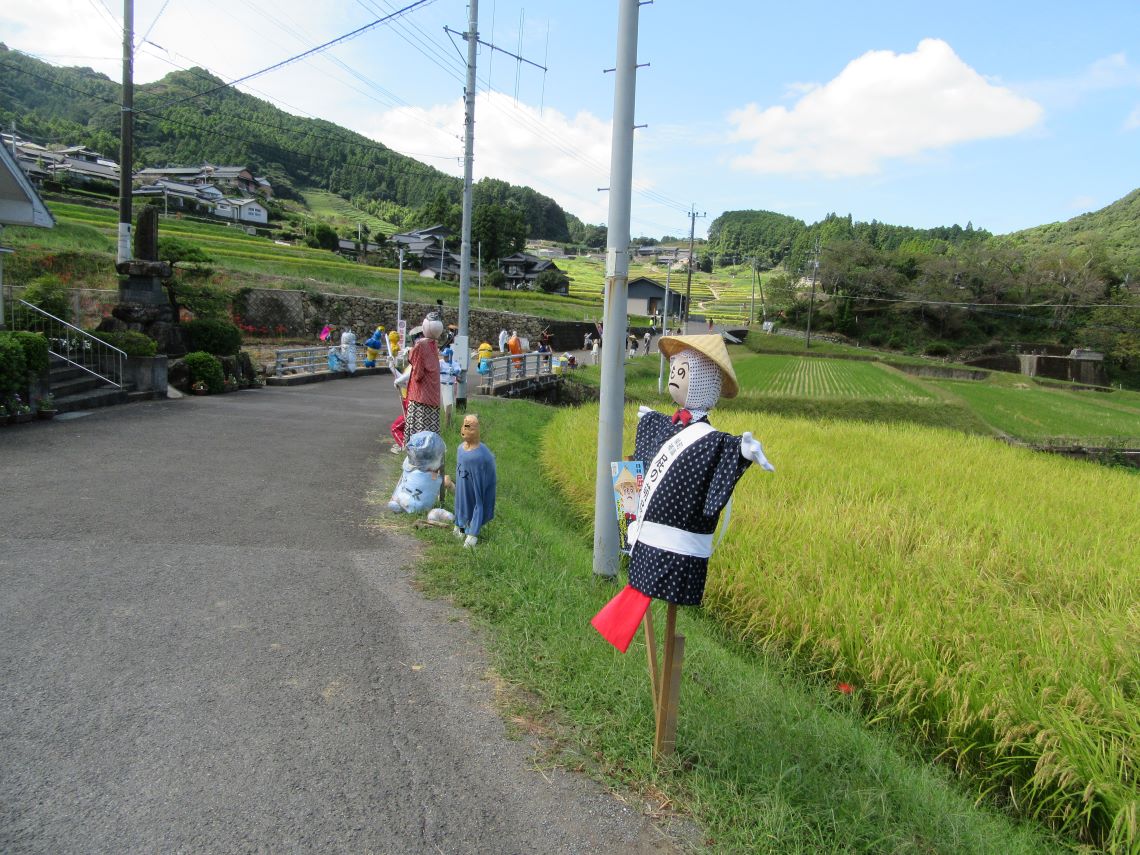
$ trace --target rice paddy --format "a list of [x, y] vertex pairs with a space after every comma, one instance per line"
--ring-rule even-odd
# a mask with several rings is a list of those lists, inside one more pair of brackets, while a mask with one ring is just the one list
[[[712, 560], [704, 607], [746, 643], [787, 656], [806, 672], [854, 686], [867, 718], [906, 727], [932, 757], [938, 756], [972, 781], [978, 794], [1110, 851], [1132, 852], [1140, 845], [1140, 619], [1135, 592], [1139, 590], [1140, 480], [1126, 472], [1043, 456], [982, 438], [916, 427], [783, 419], [758, 413], [727, 411], [712, 417], [718, 428], [735, 433], [754, 431], [778, 469], [774, 477], [748, 473], [736, 491], [731, 529]], [[588, 449], [549, 443], [545, 462], [583, 515], [592, 504], [593, 456]], [[559, 435], [593, 436], [597, 412], [585, 408], [560, 414], [549, 427]], [[633, 409], [627, 413], [626, 437], [633, 439]]]

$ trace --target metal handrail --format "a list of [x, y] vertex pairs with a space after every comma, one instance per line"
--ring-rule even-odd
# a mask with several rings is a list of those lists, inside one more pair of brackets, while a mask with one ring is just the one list
[[50, 353], [71, 365], [119, 389], [123, 388], [124, 365], [127, 357], [125, 352], [79, 328], [21, 299], [16, 299], [13, 305], [12, 314], [15, 318], [16, 304], [29, 315], [20, 323], [26, 330], [43, 334], [47, 340]]
[[530, 352], [520, 354], [494, 357], [490, 359], [490, 372], [481, 375], [480, 387], [486, 391], [500, 385], [531, 377], [553, 375], [553, 361], [556, 355], [552, 353]]
[[[275, 354], [274, 375], [281, 378], [287, 374], [329, 372], [329, 351], [340, 352], [340, 345], [324, 345], [303, 347], [276, 349]], [[356, 365], [362, 366], [367, 354], [367, 348], [359, 343], [356, 346]]]

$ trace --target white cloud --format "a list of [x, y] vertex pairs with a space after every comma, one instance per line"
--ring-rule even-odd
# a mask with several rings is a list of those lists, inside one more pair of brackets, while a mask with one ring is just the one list
[[[559, 202], [563, 208], [587, 222], [604, 222], [608, 217], [608, 195], [596, 191], [608, 182], [611, 138], [610, 123], [583, 111], [571, 117], [549, 108], [541, 111], [500, 94], [479, 92], [476, 101], [474, 178], [489, 176], [515, 184], [527, 185]], [[451, 103], [427, 107], [406, 107], [387, 111], [365, 125], [358, 125], [358, 130], [400, 152], [416, 155], [425, 153], [446, 154], [449, 147], [455, 156], [450, 160], [423, 160], [452, 175], [462, 175], [462, 143], [464, 104], [461, 98]], [[449, 129], [451, 141], [441, 134], [440, 128]]]
[[1132, 130], [1140, 128], [1140, 105], [1137, 105], [1127, 117], [1124, 124], [1125, 129]]
[[1035, 126], [1044, 114], [1040, 105], [986, 79], [964, 63], [944, 40], [924, 39], [910, 55], [874, 50], [850, 62], [836, 78], [803, 94], [790, 110], [780, 105], [763, 109], [752, 103], [729, 114], [733, 140], [753, 143], [751, 152], [731, 160], [736, 169], [764, 173], [814, 173], [832, 177], [875, 174], [886, 160], [915, 156], [969, 141], [1014, 135]]

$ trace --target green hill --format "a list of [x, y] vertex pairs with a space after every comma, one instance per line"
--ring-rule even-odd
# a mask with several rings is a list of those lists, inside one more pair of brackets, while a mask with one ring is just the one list
[[[238, 91], [201, 68], [172, 72], [157, 82], [135, 86], [134, 168], [210, 163], [243, 165], [271, 180], [276, 198], [303, 202], [302, 190], [319, 189], [353, 202], [355, 209], [389, 222], [392, 206], [409, 209], [425, 207], [440, 200], [458, 206], [463, 181], [396, 152], [375, 141], [327, 121], [293, 116], [258, 98]], [[56, 67], [0, 45], [0, 126], [17, 127], [21, 136], [37, 142], [60, 141], [83, 144], [115, 158], [119, 145], [120, 85], [91, 69]], [[525, 187], [487, 180], [476, 186], [476, 196], [516, 206], [525, 216], [529, 238], [569, 241], [571, 219], [554, 200]]]
[[1038, 226], [1013, 233], [1006, 237], [1014, 244], [1035, 251], [1054, 249], [1068, 250], [1084, 249], [1093, 255], [1103, 254], [1110, 264], [1120, 270], [1140, 271], [1140, 189], [1136, 189], [1121, 199], [1097, 211], [1081, 215], [1067, 221]]

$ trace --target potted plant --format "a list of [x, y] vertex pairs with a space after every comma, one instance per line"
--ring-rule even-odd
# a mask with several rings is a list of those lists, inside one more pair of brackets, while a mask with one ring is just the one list
[[37, 408], [37, 415], [39, 419], [48, 420], [54, 418], [58, 411], [56, 408], [53, 394], [50, 392], [40, 397]]
[[31, 420], [34, 416], [31, 407], [22, 400], [21, 396], [18, 393], [11, 396], [8, 403], [8, 409], [11, 414], [14, 414], [16, 424], [25, 423]]
[[206, 382], [202, 380], [198, 380], [191, 384], [191, 391], [196, 395], [205, 395], [208, 391], [208, 386]]

